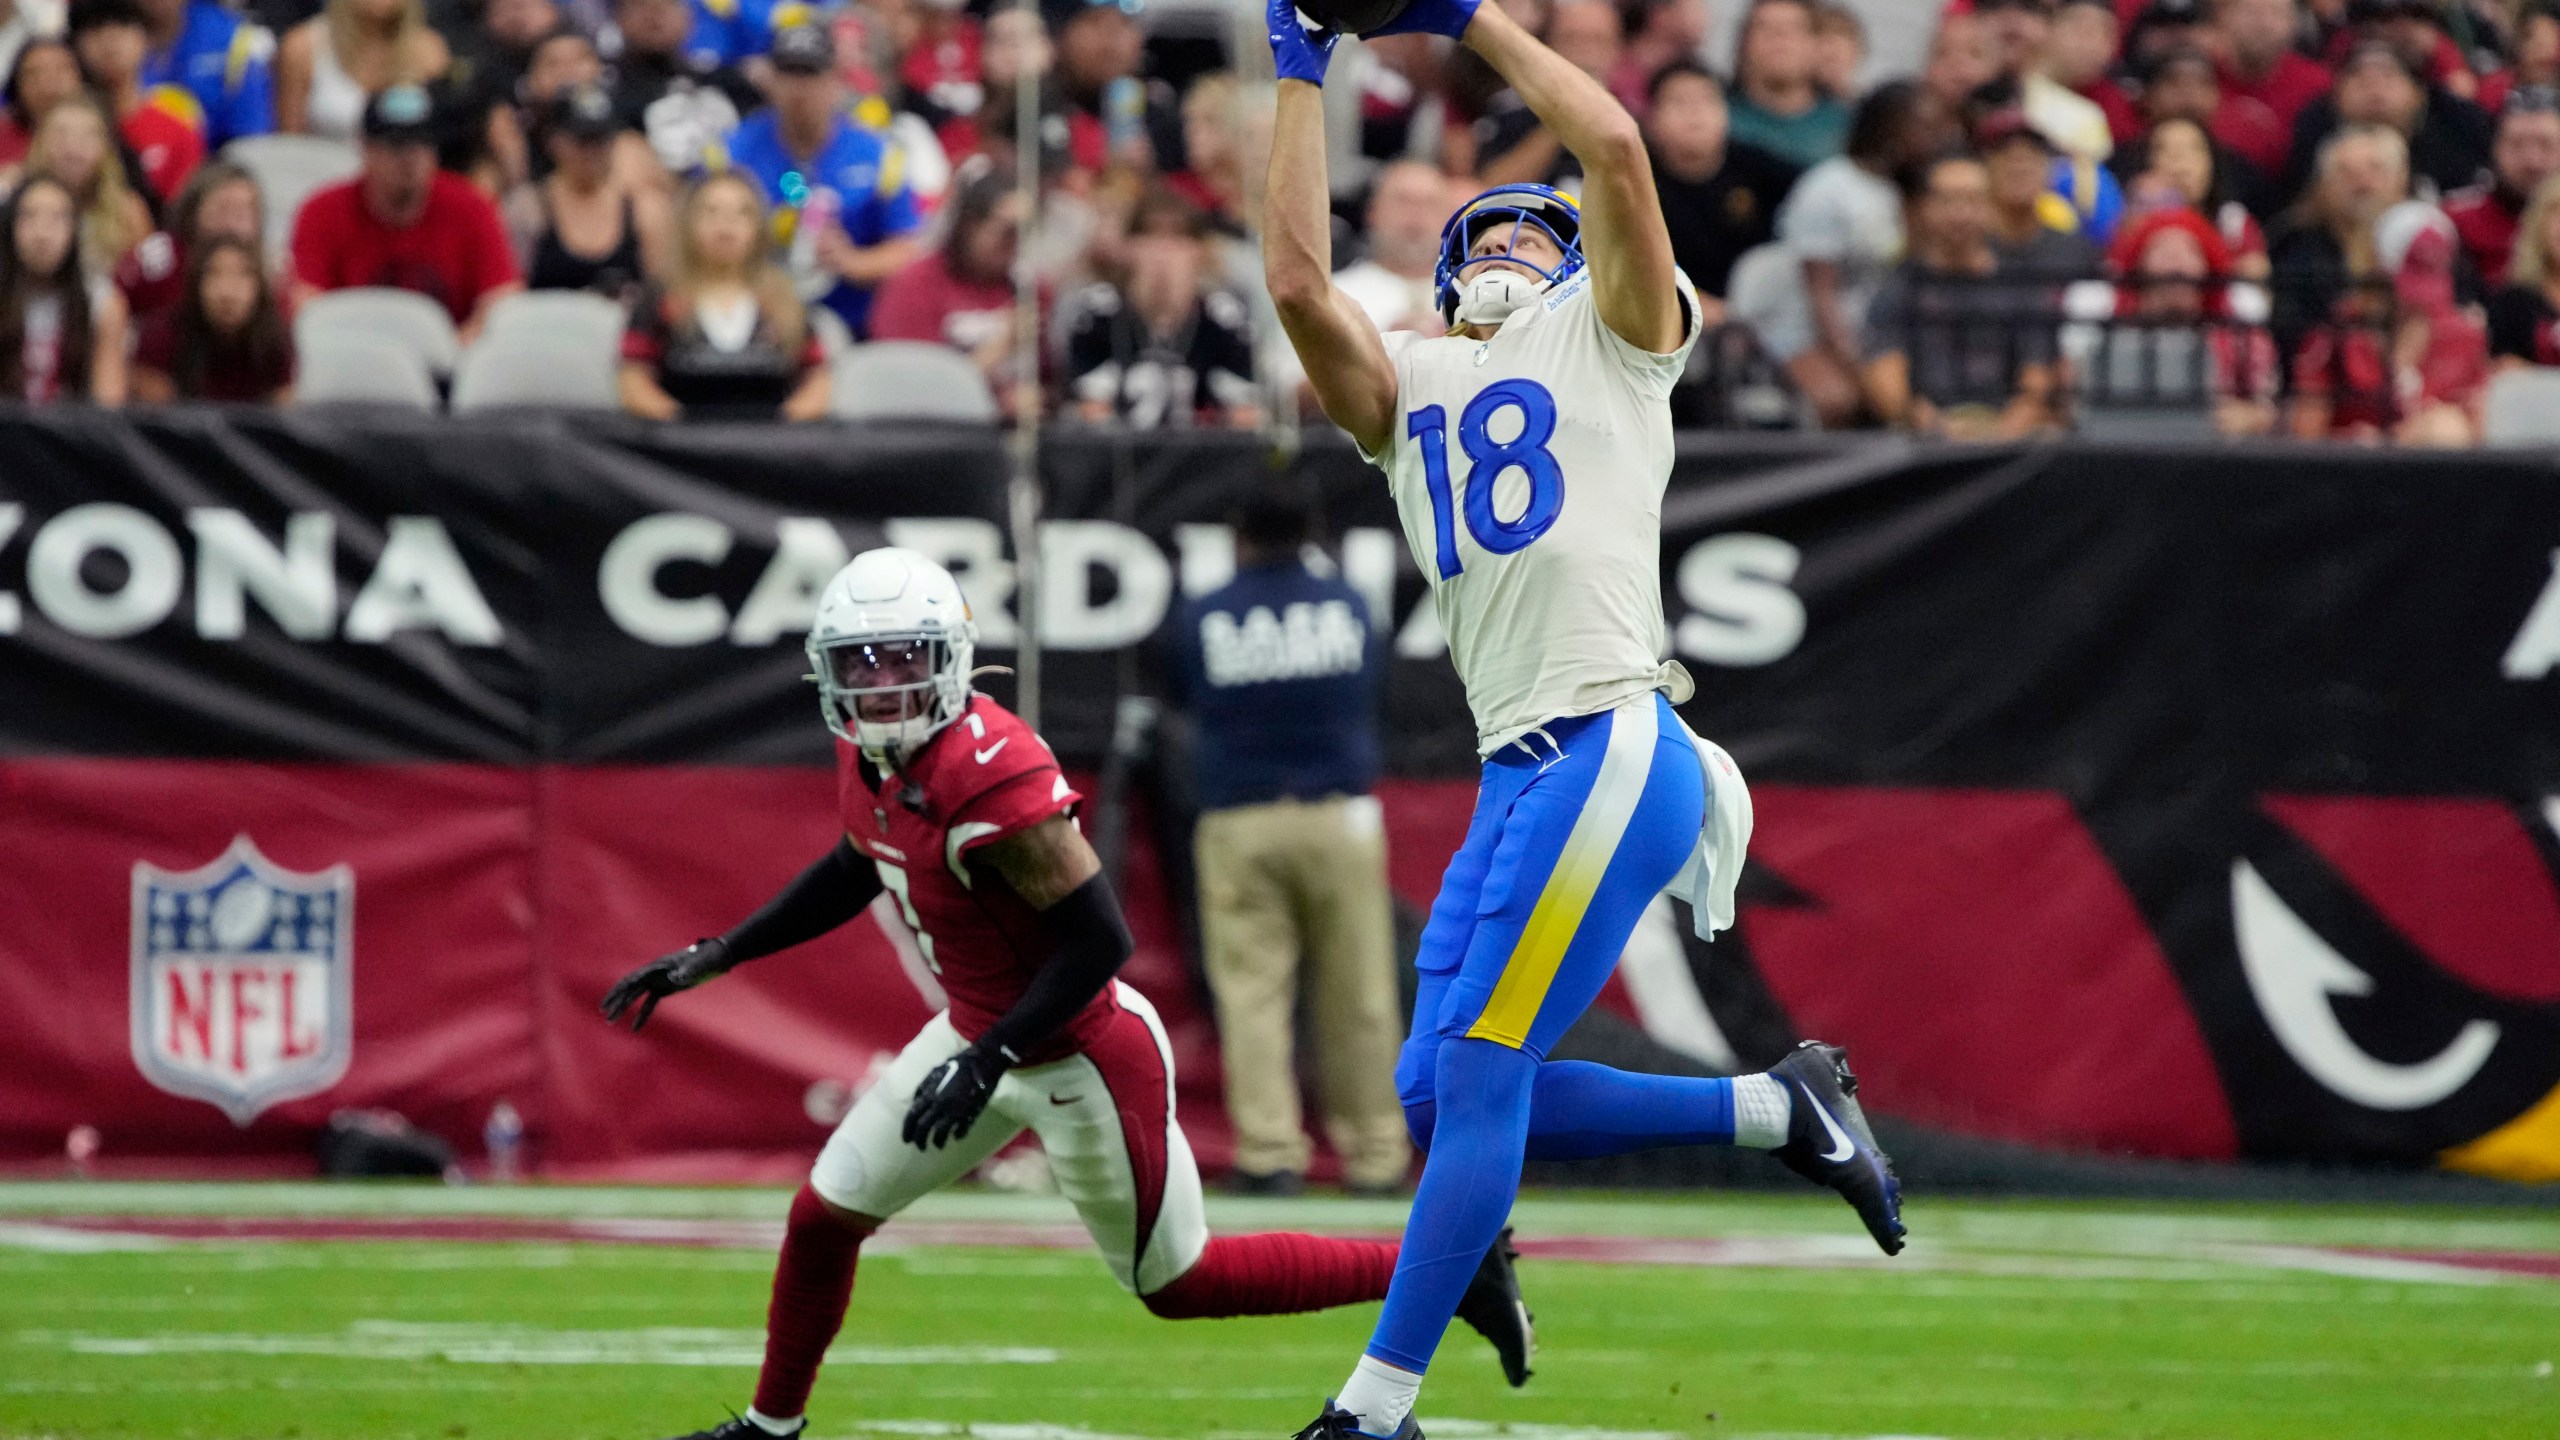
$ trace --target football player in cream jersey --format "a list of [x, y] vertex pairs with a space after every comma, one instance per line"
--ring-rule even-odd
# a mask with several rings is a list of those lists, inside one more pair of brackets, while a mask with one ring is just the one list
[[1300, 1440], [1417, 1440], [1413, 1406], [1421, 1377], [1469, 1279], [1504, 1225], [1525, 1158], [1585, 1158], [1673, 1144], [1754, 1145], [1844, 1195], [1888, 1254], [1902, 1247], [1898, 1183], [1863, 1119], [1842, 1053], [1810, 1040], [1766, 1073], [1715, 1080], [1641, 1075], [1544, 1055], [1602, 989], [1643, 909], [1684, 872], [1725, 922], [1741, 848], [1722, 821], [1744, 805], [1740, 777], [1720, 751], [1696, 741], [1673, 710], [1692, 683], [1668, 652], [1660, 590], [1659, 517], [1674, 451], [1667, 397], [1700, 333], [1700, 306], [1674, 259], [1637, 124], [1603, 87], [1481, 0], [1414, 0], [1376, 33], [1435, 33], [1460, 41], [1492, 65], [1583, 166], [1580, 202], [1542, 185], [1496, 186], [1461, 207], [1444, 228], [1437, 280], [1446, 336], [1382, 335], [1332, 280], [1321, 87], [1333, 40], [1284, 0], [1269, 0], [1268, 27], [1280, 81], [1265, 219], [1266, 276], [1279, 314], [1326, 412], [1386, 474], [1414, 557], [1429, 581], [1477, 724], [1484, 769], [1472, 825], [1446, 874], [1421, 945], [1416, 1013], [1396, 1077], [1411, 1130], [1429, 1152], [1382, 1317], [1353, 1374]]

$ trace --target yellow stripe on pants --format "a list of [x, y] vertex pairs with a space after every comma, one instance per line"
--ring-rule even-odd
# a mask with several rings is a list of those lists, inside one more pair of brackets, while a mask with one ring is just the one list
[[1481, 1016], [1465, 1033], [1465, 1038], [1490, 1040], [1521, 1049], [1645, 790], [1658, 734], [1657, 697], [1648, 693], [1611, 714], [1609, 738], [1597, 778]]

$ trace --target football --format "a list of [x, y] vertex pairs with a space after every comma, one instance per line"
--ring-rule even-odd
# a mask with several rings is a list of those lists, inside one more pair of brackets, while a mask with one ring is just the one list
[[1366, 35], [1391, 22], [1405, 10], [1410, 0], [1297, 0], [1300, 13], [1317, 26], [1354, 35]]

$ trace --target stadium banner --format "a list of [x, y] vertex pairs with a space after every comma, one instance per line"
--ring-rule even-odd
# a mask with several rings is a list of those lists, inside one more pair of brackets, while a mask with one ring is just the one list
[[[527, 1115], [535, 1162], [553, 1175], [786, 1179], [937, 1001], [931, 975], [891, 910], [667, 1005], [637, 1038], [602, 1025], [594, 1000], [621, 970], [738, 918], [831, 843], [836, 800], [799, 643], [819, 585], [852, 552], [887, 541], [934, 553], [971, 594], [987, 663], [1010, 662], [1030, 575], [1044, 644], [1043, 727], [1086, 789], [1142, 944], [1128, 976], [1166, 1012], [1203, 1161], [1223, 1157], [1214, 1040], [1189, 961], [1180, 725], [1148, 726], [1149, 652], [1173, 602], [1232, 573], [1225, 510], [1279, 463], [1316, 479], [1340, 538], [1331, 555], [1392, 646], [1385, 803], [1399, 897], [1423, 906], [1468, 817], [1475, 738], [1437, 619], [1376, 476], [1336, 440], [1278, 460], [1250, 436], [1053, 434], [1038, 566], [1020, 567], [1006, 540], [1002, 441], [938, 428], [656, 427], [613, 420], [54, 411], [0, 417], [0, 1085], [0, 1165], [55, 1165], [72, 1128], [95, 1127], [105, 1166], [289, 1169], [335, 1110], [393, 1108], [471, 1153], [498, 1099]], [[1663, 588], [1673, 649], [1701, 682], [1686, 716], [1750, 775], [1759, 815], [1740, 924], [1709, 947], [1668, 900], [1645, 919], [1598, 1016], [1673, 1065], [1760, 1065], [1802, 1033], [1848, 1044], [1875, 1109], [1914, 1126], [2071, 1152], [2442, 1166], [2516, 1178], [2560, 1179], [2560, 468], [2538, 455], [2391, 456], [2325, 449], [1960, 448], [1703, 435], [1686, 440], [1664, 509]]]

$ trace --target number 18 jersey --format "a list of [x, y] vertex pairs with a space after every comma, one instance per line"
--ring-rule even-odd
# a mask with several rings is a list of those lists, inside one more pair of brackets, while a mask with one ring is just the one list
[[1395, 333], [1384, 337], [1398, 384], [1398, 415], [1385, 453], [1366, 457], [1385, 471], [1411, 551], [1427, 577], [1486, 755], [1552, 719], [1603, 712], [1656, 688], [1687, 700], [1692, 683], [1669, 654], [1660, 585], [1660, 510], [1675, 452], [1668, 396], [1699, 336], [1698, 307], [1686, 277], [1677, 280], [1686, 330], [1676, 351], [1656, 356], [1626, 342], [1602, 322], [1587, 269], [1510, 315], [1488, 340]]

